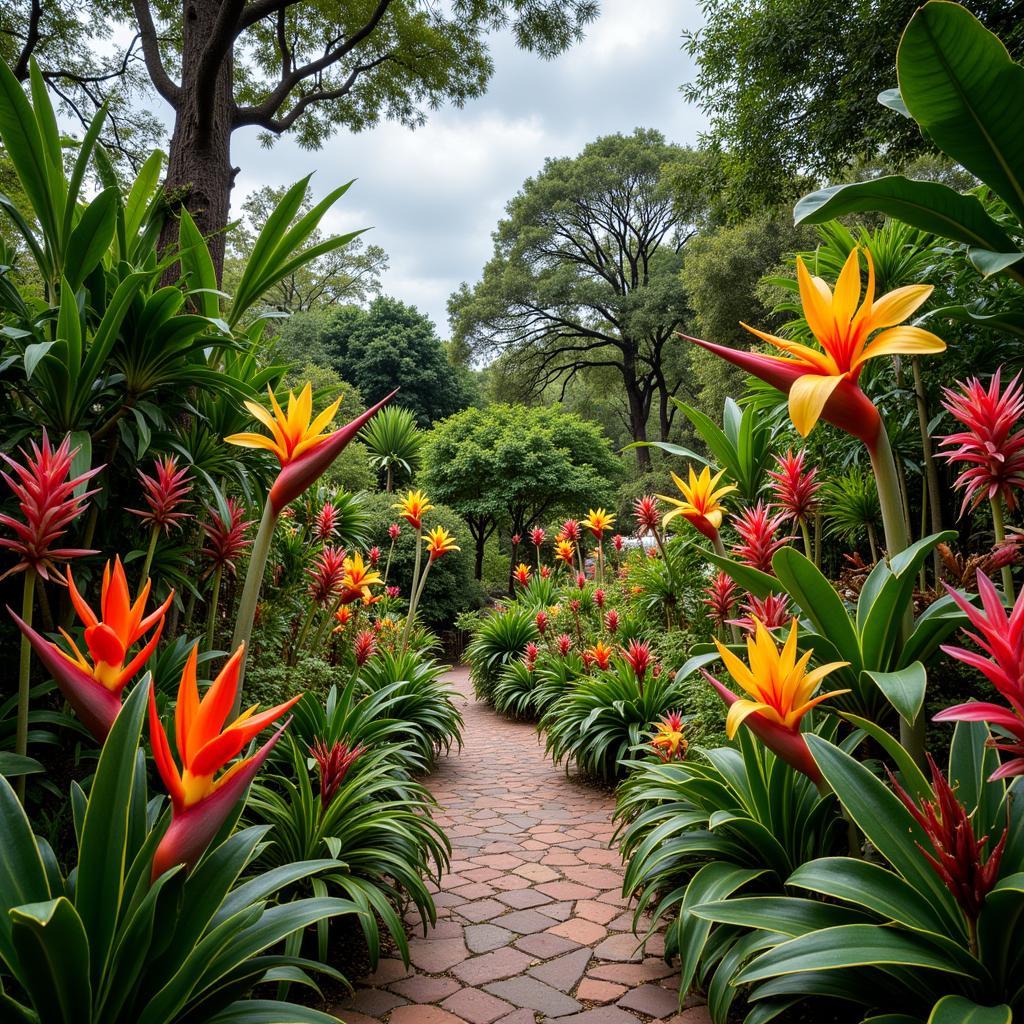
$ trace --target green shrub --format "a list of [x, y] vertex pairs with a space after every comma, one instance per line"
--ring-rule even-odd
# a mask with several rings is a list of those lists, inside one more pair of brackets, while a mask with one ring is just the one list
[[477, 698], [490, 702], [493, 698], [494, 689], [506, 665], [521, 658], [528, 642], [536, 642], [539, 636], [533, 616], [529, 611], [515, 608], [505, 611], [497, 612], [483, 620], [466, 650], [466, 657], [471, 669], [471, 677]]
[[[417, 612], [418, 618], [431, 628], [437, 630], [450, 627], [460, 613], [480, 607], [483, 602], [482, 588], [473, 576], [473, 541], [463, 520], [450, 508], [438, 504], [423, 517], [424, 532], [437, 526], [444, 526], [453, 534], [461, 550], [447, 555], [437, 561], [431, 569]], [[369, 533], [370, 543], [379, 546], [382, 552], [382, 565], [386, 561], [391, 544], [387, 531], [390, 524], [399, 522], [401, 533], [395, 546], [388, 576], [388, 584], [400, 586], [403, 597], [409, 597], [415, 560], [415, 532], [398, 515], [393, 506], [399, 498], [394, 494], [380, 493], [366, 496], [366, 507], [370, 517]]]
[[346, 668], [331, 665], [319, 658], [302, 658], [294, 667], [279, 663], [252, 666], [247, 672], [245, 680], [245, 698], [248, 703], [258, 703], [264, 707], [272, 707], [289, 699], [297, 693], [306, 693], [318, 701], [324, 701], [331, 687], [335, 685], [344, 685], [350, 674]]

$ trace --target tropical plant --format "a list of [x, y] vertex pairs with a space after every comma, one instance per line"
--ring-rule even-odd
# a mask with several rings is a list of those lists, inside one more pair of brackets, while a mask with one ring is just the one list
[[478, 699], [490, 700], [504, 667], [510, 663], [521, 658], [525, 651], [527, 643], [538, 640], [539, 635], [534, 617], [528, 609], [512, 608], [489, 616], [484, 619], [465, 652], [466, 659], [470, 666], [471, 678]]
[[369, 451], [371, 463], [384, 474], [386, 492], [391, 494], [396, 483], [403, 477], [412, 478], [419, 466], [420, 454], [424, 438], [412, 413], [404, 407], [385, 407], [373, 417], [358, 435]]
[[878, 532], [881, 526], [881, 514], [877, 491], [872, 476], [861, 468], [853, 467], [845, 473], [829, 479], [822, 488], [823, 514], [828, 520], [827, 532], [852, 544], [856, 544], [867, 538], [872, 563], [879, 560]]
[[788, 887], [810, 893], [810, 898], [787, 895], [723, 901], [711, 898], [694, 907], [695, 916], [727, 926], [761, 930], [745, 951], [747, 961], [734, 977], [735, 985], [751, 984], [750, 999], [764, 1020], [812, 995], [825, 994], [860, 1007], [866, 1021], [906, 1024], [983, 1019], [1007, 1021], [1024, 1009], [1020, 984], [1021, 954], [1016, 926], [1024, 907], [1024, 833], [1018, 780], [991, 779], [999, 763], [986, 725], [961, 722], [955, 730], [945, 777], [933, 763], [931, 783], [891, 740], [886, 746], [900, 768], [900, 781], [891, 790], [868, 767], [820, 736], [806, 738], [824, 777], [880, 859], [828, 857], [800, 865], [786, 880]]
[[262, 1019], [331, 1024], [336, 1018], [301, 1006], [250, 997], [253, 988], [282, 974], [308, 984], [310, 970], [341, 980], [335, 968], [278, 950], [286, 936], [331, 917], [360, 912], [354, 901], [318, 896], [277, 905], [273, 899], [284, 888], [339, 865], [330, 856], [282, 864], [279, 868], [243, 879], [269, 830], [263, 826], [230, 831], [214, 843], [190, 874], [178, 866], [151, 880], [152, 858], [167, 821], [167, 812], [147, 797], [145, 761], [138, 747], [151, 686], [147, 678], [133, 689], [107, 737], [88, 796], [74, 783], [71, 796], [77, 844], [70, 872], [65, 876], [51, 847], [37, 836], [8, 782], [0, 777], [0, 958], [4, 972], [4, 1014], [12, 1020], [61, 1024], [155, 1024], [201, 1020], [213, 1024]]
[[[693, 914], [694, 908], [711, 900], [742, 899], [754, 893], [783, 895], [790, 874], [809, 860], [843, 851], [845, 831], [834, 798], [822, 795], [809, 778], [778, 758], [746, 730], [739, 731], [736, 747], [690, 750], [687, 760], [666, 763], [649, 758], [634, 764], [617, 795], [618, 844], [627, 863], [623, 894], [636, 900], [634, 925], [649, 917], [648, 936], [667, 918], [665, 956], [681, 958], [681, 996], [698, 986], [707, 992], [710, 1013], [715, 1024], [725, 1024], [737, 991], [732, 983], [737, 969], [763, 940], [759, 931], [713, 924]], [[821, 906], [822, 919], [831, 921], [829, 908]]]
[[504, 667], [493, 690], [493, 706], [500, 714], [519, 719], [534, 719], [538, 713], [535, 696], [540, 681], [535, 664], [528, 664], [523, 661], [512, 661]]

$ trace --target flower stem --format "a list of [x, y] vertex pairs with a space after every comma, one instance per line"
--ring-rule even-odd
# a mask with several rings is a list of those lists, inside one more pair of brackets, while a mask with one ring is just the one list
[[207, 651], [212, 649], [214, 643], [222, 574], [222, 566], [218, 565], [215, 570], [212, 582], [211, 594], [207, 617], [205, 634]]
[[396, 542], [396, 540], [392, 538], [387, 559], [383, 580], [383, 584], [386, 588], [387, 585], [391, 564]]
[[278, 518], [268, 498], [250, 553], [250, 559], [239, 603], [231, 645], [232, 652], [244, 643], [245, 649], [241, 658], [238, 685], [231, 718], [236, 718], [240, 712], [242, 701], [242, 687], [249, 650], [249, 644], [264, 573], [269, 554], [275, 526]]
[[807, 558], [813, 562], [814, 556], [812, 552], [811, 538], [807, 522], [803, 517], [799, 521], [804, 548], [804, 553]]
[[415, 562], [410, 591], [410, 603], [407, 613], [405, 628], [403, 631], [401, 652], [406, 653], [408, 640], [415, 613], [418, 596], [420, 570], [422, 561], [422, 524], [417, 528], [416, 539]]
[[149, 577], [152, 566], [159, 537], [160, 527], [155, 525], [152, 529], [146, 555], [143, 564], [140, 577], [139, 588], [140, 593], [146, 582]]
[[[27, 746], [30, 691], [31, 647], [27, 637], [23, 633], [21, 638], [18, 685], [18, 698], [15, 751], [18, 755], [27, 756]], [[21, 617], [27, 625], [32, 626], [36, 574], [35, 569], [27, 568], [24, 575]], [[24, 803], [26, 783], [26, 775], [20, 775], [16, 781], [16, 788], [19, 798]]]
[[[990, 502], [992, 511], [994, 538], [997, 545], [1002, 545], [1005, 541], [1005, 526], [1000, 497], [996, 496]], [[1006, 599], [1012, 605], [1015, 601], [1015, 590], [1010, 565], [1004, 565], [1001, 570], [1003, 586]]]

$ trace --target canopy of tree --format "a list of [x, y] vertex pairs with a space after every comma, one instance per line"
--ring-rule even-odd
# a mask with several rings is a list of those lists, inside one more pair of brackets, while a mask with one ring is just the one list
[[561, 514], [611, 502], [622, 469], [600, 427], [555, 407], [532, 407], [500, 404], [466, 410], [436, 425], [427, 438], [423, 455], [425, 485], [432, 496], [455, 509], [468, 523], [476, 545], [476, 577], [481, 578], [485, 543], [499, 526], [506, 526], [510, 532], [523, 535], [531, 528]]
[[[612, 135], [591, 142], [577, 158], [548, 159], [541, 173], [525, 182], [496, 229], [494, 254], [476, 287], [463, 286], [448, 303], [456, 339], [467, 340], [478, 355], [505, 354], [534, 395], [559, 384], [558, 398], [578, 374], [592, 368], [612, 368], [623, 382], [632, 439], [646, 440], [648, 417], [656, 407], [660, 436], [667, 437], [675, 410], [669, 398], [686, 386], [686, 350], [673, 335], [685, 322], [688, 312], [679, 280], [684, 245], [693, 232], [701, 201], [682, 203], [662, 181], [661, 168], [669, 162], [680, 163], [692, 156], [687, 150], [667, 143], [657, 131], [638, 129], [630, 136]], [[637, 452], [643, 466], [650, 460], [645, 448]]]

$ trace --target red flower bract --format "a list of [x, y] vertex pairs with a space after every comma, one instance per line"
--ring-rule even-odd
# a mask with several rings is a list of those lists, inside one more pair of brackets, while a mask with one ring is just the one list
[[228, 497], [227, 502], [227, 510], [229, 514], [229, 522], [225, 523], [218, 512], [211, 510], [211, 521], [201, 525], [208, 541], [201, 552], [211, 563], [211, 569], [226, 569], [232, 576], [236, 575], [238, 560], [251, 543], [245, 536], [247, 530], [253, 523], [244, 519], [245, 508], [233, 498]]
[[660, 525], [661, 519], [661, 514], [656, 497], [652, 494], [635, 499], [633, 505], [633, 514], [637, 524], [637, 535], [642, 536], [656, 533]]
[[815, 479], [817, 474], [817, 466], [805, 471], [804, 464], [806, 454], [804, 450], [794, 454], [790, 448], [784, 456], [776, 456], [777, 471], [767, 473], [773, 481], [772, 490], [775, 503], [789, 517], [797, 521], [806, 521], [815, 511], [818, 504], [817, 494], [822, 484]]
[[318, 512], [313, 525], [313, 534], [316, 539], [322, 542], [329, 542], [337, 532], [337, 510], [331, 501], [325, 501]]
[[189, 518], [189, 513], [180, 510], [192, 490], [187, 467], [177, 468], [177, 457], [173, 454], [156, 459], [154, 465], [154, 476], [148, 476], [140, 470], [138, 476], [143, 489], [143, 497], [147, 506], [146, 510], [130, 509], [125, 510], [139, 517], [149, 526], [163, 529], [168, 534], [171, 528], [180, 525], [181, 520]]
[[652, 662], [653, 658], [649, 644], [645, 641], [639, 641], [635, 639], [629, 641], [628, 647], [623, 649], [623, 657], [633, 670], [638, 680], [642, 682]]
[[345, 742], [335, 742], [329, 749], [322, 740], [316, 740], [310, 748], [310, 754], [316, 762], [320, 778], [320, 788], [321, 806], [323, 813], [327, 810], [350, 769], [357, 759], [364, 753], [366, 748], [360, 745], [351, 747]]
[[953, 485], [965, 492], [960, 514], [976, 506], [983, 500], [1001, 497], [1012, 512], [1017, 506], [1016, 491], [1024, 487], [1024, 430], [1018, 429], [1024, 409], [1024, 394], [1018, 373], [1000, 394], [1000, 370], [996, 369], [986, 389], [976, 377], [961, 384], [958, 392], [945, 387], [943, 407], [965, 426], [966, 430], [943, 437], [939, 443], [948, 450], [941, 453], [949, 462], [968, 464]]
[[43, 580], [63, 578], [54, 563], [97, 552], [91, 550], [52, 547], [64, 534], [68, 525], [84, 511], [87, 499], [97, 491], [89, 491], [75, 497], [74, 490], [97, 474], [102, 467], [95, 468], [69, 480], [73, 458], [79, 449], [72, 451], [70, 433], [56, 449], [52, 448], [44, 427], [40, 445], [31, 440], [29, 453], [19, 448], [24, 462], [19, 463], [3, 452], [0, 456], [13, 471], [14, 477], [1, 470], [0, 475], [18, 500], [22, 520], [0, 513], [0, 524], [8, 527], [16, 534], [16, 538], [0, 538], [0, 545], [13, 551], [19, 558], [17, 564], [6, 571], [0, 579], [15, 572], [33, 569]]
[[710, 615], [716, 626], [721, 626], [726, 622], [737, 599], [739, 591], [735, 583], [725, 572], [719, 571], [704, 591], [705, 595], [704, 603], [710, 610]]
[[545, 540], [546, 535], [543, 528], [538, 527], [530, 530], [530, 542], [536, 547], [542, 546]]
[[776, 533], [789, 516], [784, 512], [771, 516], [768, 507], [763, 501], [759, 501], [753, 506], [747, 507], [733, 519], [733, 525], [741, 539], [741, 543], [732, 546], [732, 552], [741, 561], [763, 572], [772, 573], [771, 560], [775, 552], [787, 544], [789, 537], [777, 538]]
[[354, 659], [358, 667], [364, 666], [369, 659], [373, 657], [377, 650], [377, 642], [375, 634], [370, 630], [364, 630], [357, 635], [353, 644], [353, 653]]
[[744, 614], [738, 619], [726, 620], [730, 625], [734, 625], [748, 632], [754, 632], [755, 628], [754, 620], [760, 621], [769, 630], [776, 629], [788, 624], [792, 617], [786, 594], [771, 593], [762, 599], [750, 594], [740, 606], [739, 611]]
[[346, 550], [325, 545], [313, 566], [307, 570], [310, 579], [309, 594], [315, 603], [324, 605], [341, 592], [346, 573], [345, 560]]

